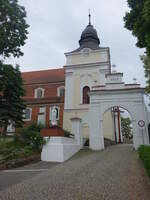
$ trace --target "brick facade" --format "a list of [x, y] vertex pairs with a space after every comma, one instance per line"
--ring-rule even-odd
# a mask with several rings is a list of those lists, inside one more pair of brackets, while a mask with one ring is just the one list
[[[39, 112], [41, 107], [45, 107], [45, 123], [46, 127], [50, 127], [50, 107], [55, 106], [59, 107], [59, 117], [58, 124], [61, 128], [63, 125], [63, 120], [64, 100], [64, 96], [58, 96], [58, 88], [65, 86], [65, 80], [64, 69], [56, 69], [52, 70], [46, 70], [31, 72], [26, 72], [22, 73], [22, 76], [24, 84], [24, 88], [26, 92], [26, 96], [23, 98], [26, 100], [27, 104], [27, 108], [29, 108], [32, 110], [31, 113], [31, 119], [27, 120], [25, 120], [25, 125], [28, 125], [34, 123], [32, 122], [37, 123], [38, 121]], [[35, 92], [37, 88], [42, 88], [44, 91], [44, 96], [41, 98], [36, 98], [35, 96]]]

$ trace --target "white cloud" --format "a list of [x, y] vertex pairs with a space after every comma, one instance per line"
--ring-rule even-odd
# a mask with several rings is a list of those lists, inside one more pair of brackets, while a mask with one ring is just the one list
[[11, 62], [16, 62], [20, 64], [22, 71], [26, 71], [43, 69], [60, 67], [65, 64], [65, 60], [64, 53], [73, 50], [78, 47], [78, 41], [83, 30], [88, 22], [88, 9], [91, 8], [92, 18], [92, 23], [97, 30], [102, 46], [110, 46], [112, 62], [117, 65], [117, 70], [124, 72], [125, 81], [131, 82], [133, 77], [136, 77], [140, 83], [144, 84], [144, 74], [142, 64], [139, 57], [144, 51], [135, 47], [136, 40], [129, 31], [127, 31], [124, 27], [123, 17], [128, 9], [126, 0], [107, 0], [103, 1], [97, 0], [62, 0], [64, 1], [56, 0], [55, 1], [49, 0], [40, 1], [42, 0], [20, 0], [19, 3], [26, 7], [27, 15], [27, 21], [30, 25], [29, 32], [29, 38], [23, 48], [24, 56], [17, 60], [11, 59]]

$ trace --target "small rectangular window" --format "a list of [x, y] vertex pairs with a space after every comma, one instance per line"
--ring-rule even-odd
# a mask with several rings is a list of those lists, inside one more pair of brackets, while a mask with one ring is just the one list
[[24, 117], [25, 119], [23, 120], [31, 120], [31, 113], [32, 109], [30, 108], [26, 108], [24, 111]]
[[65, 94], [65, 90], [66, 89], [62, 88], [60, 90], [60, 97], [63, 97]]
[[39, 112], [41, 114], [45, 114], [45, 112], [46, 108], [44, 107], [40, 107]]
[[57, 88], [57, 95], [60, 97], [64, 97], [65, 95], [65, 87], [63, 86], [59, 86], [61, 87]]

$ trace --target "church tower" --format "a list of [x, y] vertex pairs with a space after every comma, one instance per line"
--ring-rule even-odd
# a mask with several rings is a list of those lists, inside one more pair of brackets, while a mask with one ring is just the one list
[[85, 118], [88, 112], [89, 108], [89, 99], [88, 92], [93, 88], [97, 86], [101, 87], [101, 86], [105, 85], [106, 80], [105, 75], [110, 73], [111, 68], [109, 47], [102, 47], [100, 44], [100, 40], [96, 30], [91, 23], [91, 16], [89, 13], [89, 23], [83, 31], [80, 38], [79, 43], [79, 48], [71, 52], [65, 53], [66, 59], [66, 65], [64, 66], [65, 70], [65, 95], [64, 116], [64, 120], [63, 125], [65, 130], [71, 131], [71, 118], [78, 117], [82, 119], [82, 129], [83, 137], [88, 137], [89, 128]]

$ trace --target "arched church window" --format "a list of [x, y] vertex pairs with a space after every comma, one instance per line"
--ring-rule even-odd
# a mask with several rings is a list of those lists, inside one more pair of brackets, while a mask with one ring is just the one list
[[44, 97], [44, 89], [42, 88], [37, 88], [35, 91], [35, 98], [39, 98], [39, 99]]
[[37, 94], [37, 98], [42, 98], [43, 95], [43, 91], [40, 89], [38, 89]]
[[89, 104], [90, 103], [90, 99], [88, 93], [90, 90], [91, 89], [87, 86], [86, 85], [83, 89], [83, 104]]

